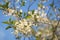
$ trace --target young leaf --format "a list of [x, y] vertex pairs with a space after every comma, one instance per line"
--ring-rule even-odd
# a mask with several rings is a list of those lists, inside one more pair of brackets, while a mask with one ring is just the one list
[[17, 36], [16, 39], [21, 39], [21, 36]]
[[12, 22], [10, 23], [14, 25], [16, 21], [14, 20], [15, 21], [10, 21]]
[[8, 1], [5, 5], [7, 9], [8, 8], [9, 2]]
[[42, 8], [44, 6], [42, 4], [38, 4], [38, 7]]
[[48, 4], [53, 8], [54, 7], [54, 3], [50, 3], [52, 4]]
[[21, 6], [25, 6], [25, 3], [24, 0], [21, 4]]
[[26, 14], [24, 11], [24, 16], [25, 18]]
[[11, 22], [11, 18], [9, 18], [9, 22]]
[[16, 21], [15, 20], [11, 20], [11, 17], [9, 20], [10, 24], [14, 25]]
[[35, 14], [34, 17], [36, 23], [37, 21], [37, 19]]
[[40, 37], [36, 36], [36, 40], [41, 40]]
[[34, 14], [34, 10], [32, 10], [32, 14]]
[[10, 23], [7, 21], [1, 23], [8, 24]]
[[6, 29], [7, 31], [10, 27], [11, 29], [11, 26], [7, 26]]
[[4, 8], [5, 9], [9, 8], [8, 7], [9, 2], [5, 2], [7, 3], [3, 5], [0, 5], [0, 7]]
[[29, 15], [25, 17], [27, 18], [25, 19], [31, 18], [33, 16]]
[[23, 14], [18, 14], [19, 17], [23, 16], [21, 15]]

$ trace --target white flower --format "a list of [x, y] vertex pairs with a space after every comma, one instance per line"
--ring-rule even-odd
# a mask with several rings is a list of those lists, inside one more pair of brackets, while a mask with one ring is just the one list
[[36, 18], [40, 18], [40, 16], [36, 16]]
[[18, 30], [15, 30], [14, 33], [16, 35], [18, 35]]
[[22, 13], [22, 9], [20, 9], [21, 14]]
[[15, 24], [15, 25], [19, 24], [18, 20]]
[[31, 11], [27, 11], [29, 12], [27, 13], [32, 15], [32, 12]]
[[2, 13], [7, 15], [7, 12], [6, 11], [2, 11], [4, 12]]
[[60, 18], [60, 16], [57, 17]]
[[15, 10], [9, 8], [6, 10], [10, 13], [14, 13]]
[[35, 10], [34, 13], [37, 14], [38, 12], [38, 10]]
[[32, 22], [28, 22], [30, 23], [27, 25], [32, 26]]
[[42, 33], [41, 32], [37, 32], [36, 35], [37, 36], [41, 35]]
[[31, 30], [31, 29], [28, 25], [26, 28], [27, 33], [28, 32], [32, 31]]
[[28, 32], [31, 32], [31, 29], [29, 29]]
[[47, 14], [43, 12], [42, 11], [41, 17], [46, 17]]
[[41, 11], [37, 12], [40, 14], [38, 15], [41, 15]]
[[12, 15], [12, 13], [8, 13], [8, 16]]
[[38, 11], [39, 10], [42, 8], [38, 7]]
[[42, 7], [45, 8], [45, 6]]
[[18, 35], [18, 30], [16, 30], [15, 31]]
[[16, 17], [16, 14], [12, 15]]
[[[15, 24], [16, 26], [16, 30], [20, 30], [18, 31], [24, 34], [28, 34], [29, 33], [30, 35], [31, 31], [31, 29], [32, 23], [31, 25], [32, 22], [25, 20], [27, 19], [23, 19], [19, 21], [18, 20]], [[26, 27], [25, 28], [25, 26], [26, 26]]]
[[9, 16], [13, 14], [15, 10], [8, 8], [7, 11], [3, 11], [3, 14], [7, 14], [5, 15]]
[[25, 27], [24, 26], [23, 24], [19, 24], [19, 26], [18, 24], [16, 28], [19, 30], [21, 30]]
[[23, 22], [25, 23], [23, 24], [27, 26], [29, 24], [27, 22]]

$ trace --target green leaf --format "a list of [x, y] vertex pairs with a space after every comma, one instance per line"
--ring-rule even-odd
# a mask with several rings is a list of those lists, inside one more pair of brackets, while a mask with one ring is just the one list
[[7, 21], [1, 23], [8, 24], [10, 23]]
[[24, 11], [24, 16], [25, 18], [26, 14]]
[[7, 9], [8, 8], [9, 2], [8, 1], [5, 5]]
[[35, 14], [34, 17], [36, 23], [37, 21], [37, 19]]
[[21, 6], [25, 6], [25, 2], [23, 1], [22, 0]]
[[18, 14], [19, 17], [23, 16], [21, 15], [23, 14]]
[[13, 24], [14, 25], [16, 21], [14, 20], [10, 22], [12, 23], [10, 24]]
[[32, 10], [32, 14], [34, 14], [34, 10]]
[[32, 27], [32, 33], [34, 37], [36, 33], [34, 29]]
[[5, 2], [7, 3], [3, 5], [0, 4], [0, 8], [1, 7], [5, 9], [9, 8], [8, 7], [9, 2]]
[[1, 23], [7, 24], [11, 24], [10, 21], [11, 23], [11, 18], [7, 21]]
[[0, 7], [2, 7], [4, 6], [0, 4]]
[[36, 36], [36, 40], [41, 40], [40, 37]]
[[1, 22], [5, 24], [12, 25], [10, 24], [14, 25], [16, 21], [15, 20], [11, 20], [11, 17], [8, 21], [3, 22]]
[[20, 12], [18, 13], [17, 11], [18, 15], [17, 13], [18, 17], [22, 17], [22, 12]]
[[31, 18], [33, 16], [29, 15], [25, 17], [27, 18], [25, 19]]
[[38, 7], [42, 8], [43, 6], [43, 4], [38, 4]]
[[9, 18], [9, 22], [11, 22], [11, 18]]
[[9, 26], [8, 26], [4, 29], [8, 30], [8, 29], [13, 27]]
[[21, 36], [17, 36], [16, 39], [21, 39]]
[[9, 21], [11, 25], [12, 23], [14, 25], [16, 21], [11, 19], [10, 17]]
[[54, 7], [54, 3], [52, 3], [48, 5], [52, 6], [50, 7]]

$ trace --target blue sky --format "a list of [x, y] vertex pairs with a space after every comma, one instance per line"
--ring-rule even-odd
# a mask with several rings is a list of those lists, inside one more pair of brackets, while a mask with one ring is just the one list
[[[7, 25], [1, 23], [4, 21], [9, 20], [7, 19], [11, 16], [6, 17], [8, 16], [3, 15], [1, 9], [0, 12], [0, 40], [16, 40], [14, 35], [11, 33], [12, 29], [6, 30], [5, 29]], [[60, 6], [59, 0], [57, 0], [55, 1], [57, 6], [60, 7], [59, 4]], [[36, 5], [37, 1], [31, 8], [32, 9], [36, 8], [38, 6]], [[50, 0], [47, 4], [51, 2]], [[1, 0], [0, 0], [1, 3], [3, 1]], [[25, 11], [25, 8], [22, 9]], [[58, 3], [57, 4], [57, 2], [58, 2]], [[26, 8], [27, 8], [27, 7], [26, 6]], [[28, 39], [27, 38], [27, 40], [28, 40]]]

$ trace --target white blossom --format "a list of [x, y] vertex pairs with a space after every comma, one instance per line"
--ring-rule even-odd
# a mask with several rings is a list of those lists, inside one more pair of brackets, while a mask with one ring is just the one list
[[28, 14], [32, 15], [32, 12], [30, 11], [28, 11]]
[[14, 13], [15, 10], [9, 8], [6, 10], [10, 13]]
[[34, 13], [37, 14], [38, 12], [38, 10], [35, 10]]
[[13, 34], [16, 36], [18, 36], [18, 32], [19, 34], [18, 30], [14, 30]]
[[41, 32], [37, 32], [36, 35], [37, 36], [41, 35], [42, 33]]
[[27, 19], [22, 19], [24, 20], [21, 20], [17, 22], [16, 22], [15, 26], [16, 24], [16, 30], [20, 30], [18, 31], [24, 34], [28, 34], [29, 33], [30, 35], [32, 28], [31, 30], [32, 23], [26, 20]]
[[38, 10], [41, 10], [40, 6], [39, 8], [38, 6]]
[[45, 6], [42, 7], [45, 8]]
[[21, 14], [23, 12], [21, 8], [20, 10]]

